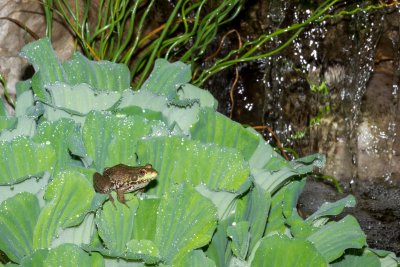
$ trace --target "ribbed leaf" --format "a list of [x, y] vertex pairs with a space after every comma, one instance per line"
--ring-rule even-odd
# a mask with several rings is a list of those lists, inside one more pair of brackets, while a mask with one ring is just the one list
[[135, 154], [137, 142], [139, 139], [149, 135], [152, 129], [152, 123], [143, 118], [138, 116], [120, 117], [116, 117], [109, 113], [103, 112], [90, 112], [87, 117], [83, 129], [83, 139], [88, 155], [93, 159], [96, 170], [102, 172], [105, 167], [110, 167], [120, 163], [123, 163], [131, 166], [136, 164], [136, 156]]
[[306, 222], [311, 223], [312, 223], [316, 220], [322, 217], [331, 216], [335, 216], [341, 213], [345, 207], [354, 207], [356, 203], [354, 196], [350, 195], [348, 195], [348, 196], [342, 199], [332, 203], [327, 202], [322, 204], [320, 208], [314, 213], [306, 219]]
[[206, 144], [178, 137], [160, 137], [139, 141], [137, 151], [138, 156], [142, 164], [149, 162], [159, 171], [159, 177], [157, 185], [149, 191], [154, 192], [159, 196], [168, 191], [172, 184], [179, 184], [183, 182], [190, 183], [193, 187], [203, 183], [213, 190], [238, 191], [249, 176], [249, 168], [239, 152], [234, 149], [225, 148], [216, 145]]
[[260, 266], [270, 266], [290, 267], [294, 266], [299, 267], [307, 267], [311, 266], [316, 267], [323, 267], [327, 266], [327, 262], [324, 259], [313, 246], [311, 243], [305, 240], [297, 239], [290, 239], [284, 235], [274, 235], [262, 239], [251, 262], [251, 266], [257, 267]]
[[215, 267], [216, 265], [211, 259], [207, 258], [207, 257], [202, 250], [194, 250], [189, 253], [185, 255], [179, 263], [176, 263], [176, 266], [181, 266], [200, 267]]
[[199, 114], [199, 121], [194, 125], [190, 131], [193, 139], [198, 140], [204, 143], [214, 143], [219, 145], [238, 149], [243, 155], [246, 160], [249, 160], [257, 147], [259, 143], [259, 136], [246, 130], [244, 127], [221, 114], [216, 112], [212, 109], [208, 108], [203, 108]]
[[189, 82], [191, 78], [191, 74], [190, 65], [187, 65], [181, 62], [170, 63], [164, 59], [156, 59], [155, 65], [151, 74], [139, 90], [150, 91], [154, 93], [159, 94], [170, 95], [175, 93], [177, 88], [182, 84]]
[[[369, 250], [365, 249], [361, 249], [363, 250], [348, 250], [345, 255], [338, 260], [331, 264], [331, 266], [336, 267], [351, 267], [355, 266], [372, 267], [378, 267], [382, 266], [378, 256], [374, 253]], [[398, 265], [393, 265], [396, 266]]]
[[126, 245], [126, 251], [123, 256], [127, 259], [138, 260], [144, 261], [147, 264], [154, 264], [158, 262], [160, 258], [158, 249], [155, 245], [153, 241], [147, 240], [139, 240], [131, 239]]
[[0, 132], [1, 132], [6, 129], [14, 129], [17, 123], [17, 118], [15, 117], [10, 117], [6, 116], [2, 115], [4, 116], [0, 116]]
[[42, 143], [51, 144], [55, 150], [56, 156], [56, 161], [53, 167], [53, 173], [56, 173], [65, 169], [72, 164], [73, 164], [73, 160], [69, 154], [69, 138], [79, 131], [78, 126], [72, 120], [66, 119], [62, 119], [55, 122], [50, 122], [46, 121], [42, 122], [39, 126], [36, 134], [33, 139], [35, 141], [38, 143]]
[[222, 220], [219, 221], [217, 228], [209, 245], [207, 246], [206, 255], [215, 262], [217, 266], [229, 266], [232, 258], [231, 241], [227, 235], [227, 229], [234, 221], [234, 216], [231, 215]]
[[249, 251], [252, 251], [255, 245], [262, 236], [265, 230], [267, 220], [271, 203], [271, 198], [270, 194], [261, 188], [255, 184], [251, 191], [243, 197], [237, 201], [235, 216], [235, 222], [248, 221], [250, 225], [250, 238]]
[[167, 263], [178, 261], [192, 250], [203, 246], [209, 243], [216, 226], [217, 218], [217, 211], [213, 204], [206, 198], [197, 192], [189, 185], [185, 185], [181, 184], [171, 189], [161, 200], [157, 215], [157, 222], [155, 242], [159, 249], [163, 259]]
[[34, 118], [28, 117], [22, 116], [24, 117], [19, 117], [18, 120], [16, 127], [13, 129], [7, 130], [3, 130], [1, 133], [0, 137], [0, 141], [11, 141], [17, 137], [22, 136], [31, 137], [35, 133], [36, 123]]
[[0, 185], [14, 184], [22, 181], [26, 179], [30, 176], [36, 175], [51, 169], [55, 162], [55, 152], [50, 144], [36, 144], [24, 137], [19, 137], [10, 142], [0, 142]]
[[33, 238], [33, 230], [38, 218], [40, 210], [38, 200], [35, 195], [28, 193], [20, 193], [6, 200], [0, 204], [0, 250], [4, 252], [12, 261], [19, 263], [24, 256], [31, 254], [33, 250], [32, 246]]
[[34, 67], [36, 72], [32, 78], [32, 87], [36, 97], [44, 101], [50, 99], [44, 88], [45, 85], [53, 83], [57, 81], [61, 82], [66, 81], [63, 68], [59, 62], [48, 38], [43, 38], [36, 41], [30, 43], [23, 47], [21, 51], [21, 56], [25, 57]]
[[126, 249], [126, 245], [131, 238], [133, 229], [133, 222], [135, 217], [135, 213], [138, 207], [139, 203], [137, 198], [133, 197], [128, 200], [127, 204], [129, 208], [115, 200], [115, 207], [111, 202], [107, 202], [104, 204], [102, 209], [96, 212], [96, 217], [95, 221], [97, 226], [99, 235], [103, 241], [105, 246], [109, 252], [110, 255], [121, 256], [123, 255]]
[[149, 110], [153, 112], [161, 112], [163, 120], [172, 128], [177, 126], [187, 135], [191, 126], [198, 120], [199, 107], [198, 103], [193, 105], [185, 108], [172, 105], [170, 105], [168, 100], [165, 96], [161, 95], [157, 95], [151, 92], [147, 91], [132, 92], [126, 91], [123, 95], [119, 108], [125, 108], [133, 106], [139, 107], [145, 111]]
[[49, 250], [47, 249], [38, 249], [28, 256], [23, 258], [20, 265], [24, 267], [43, 267], [43, 263], [45, 260], [49, 252]]
[[130, 73], [128, 67], [123, 64], [119, 64], [107, 61], [92, 61], [77, 52], [72, 57], [69, 61], [62, 64], [68, 79], [69, 84], [74, 85], [85, 83], [96, 89], [102, 91], [116, 91], [120, 92], [130, 87]]
[[34, 248], [43, 248], [50, 247], [52, 243], [52, 239], [58, 234], [58, 229], [74, 226], [82, 222], [83, 218], [90, 210], [95, 193], [91, 182], [88, 181], [87, 178], [80, 173], [75, 171], [65, 171], [58, 174], [48, 186], [46, 190], [45, 197], [48, 203], [41, 211], [34, 233]]
[[46, 86], [46, 88], [49, 92], [51, 96], [51, 107], [59, 109], [66, 111], [71, 114], [80, 115], [85, 115], [92, 110], [107, 110], [114, 106], [121, 97], [120, 93], [111, 91], [112, 92], [96, 92], [86, 84], [82, 84], [74, 86], [71, 86], [67, 84], [58, 82], [54, 84]]
[[330, 222], [324, 226], [320, 228], [320, 230], [316, 232], [306, 239], [312, 242], [321, 255], [325, 258], [328, 263], [338, 258], [343, 254], [346, 249], [353, 248], [361, 248], [366, 245], [366, 237], [355, 218], [350, 215], [348, 215], [338, 222]]
[[232, 250], [235, 256], [244, 261], [248, 252], [250, 237], [249, 228], [250, 226], [248, 221], [240, 221], [242, 222], [235, 223], [227, 228], [227, 235], [231, 238], [232, 242]]
[[104, 259], [100, 254], [96, 253], [88, 254], [84, 251], [78, 246], [73, 244], [63, 244], [54, 249], [50, 250], [44, 262], [43, 261], [43, 266], [47, 267], [62, 266], [96, 266], [100, 267], [104, 266]]
[[[320, 166], [325, 160], [325, 156], [318, 154], [313, 154], [315, 155], [308, 156], [303, 161], [303, 158], [299, 159], [289, 162], [283, 166], [280, 160], [276, 160], [277, 168], [274, 168], [274, 166], [269, 165], [267, 170], [255, 170], [251, 173], [254, 177], [256, 183], [266, 190], [272, 194], [282, 186], [289, 178], [294, 176], [308, 173], [313, 171], [314, 167]], [[275, 161], [271, 161], [271, 165]]]
[[157, 212], [160, 201], [160, 199], [145, 199], [147, 198], [141, 200], [138, 208], [136, 212], [135, 219], [133, 222], [132, 239], [141, 240], [145, 239], [150, 240], [154, 240], [155, 233], [156, 227], [156, 222]]

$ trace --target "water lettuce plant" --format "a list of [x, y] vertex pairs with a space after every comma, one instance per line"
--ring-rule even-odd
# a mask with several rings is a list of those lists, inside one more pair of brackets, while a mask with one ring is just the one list
[[[338, 221], [329, 220], [333, 216], [340, 214], [345, 207], [356, 205], [351, 195], [334, 203], [326, 203], [316, 212], [304, 220], [298, 215], [296, 204], [305, 182], [305, 174], [324, 164], [324, 156], [312, 155], [293, 161], [286, 161], [251, 128], [246, 128], [216, 111], [217, 102], [210, 93], [190, 84], [191, 74], [190, 67], [180, 62], [170, 63], [162, 59], [157, 60], [153, 72], [138, 91], [130, 89], [130, 73], [126, 66], [105, 61], [93, 62], [77, 53], [68, 61], [60, 63], [51, 47], [49, 40], [45, 38], [27, 45], [21, 53], [34, 67], [36, 72], [31, 79], [19, 83], [15, 116], [10, 116], [2, 106], [0, 110], [0, 152], [0, 249], [4, 254], [2, 261], [8, 266], [114, 266], [139, 265], [170, 266], [343, 266], [359, 266], [367, 262], [371, 266], [396, 266], [399, 260], [393, 253], [369, 248], [365, 236], [355, 218], [349, 214]], [[97, 193], [93, 190], [92, 175], [118, 163], [130, 165], [152, 164], [159, 173], [156, 182], [149, 185], [144, 193], [126, 195], [128, 207], [118, 202], [113, 206], [105, 195]]]

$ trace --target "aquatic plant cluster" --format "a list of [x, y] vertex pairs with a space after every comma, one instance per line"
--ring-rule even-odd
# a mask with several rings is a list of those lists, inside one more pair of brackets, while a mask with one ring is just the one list
[[[77, 52], [70, 60], [60, 63], [54, 52], [48, 39], [44, 38], [23, 47], [22, 55], [35, 67], [36, 72], [31, 79], [19, 83], [15, 117], [10, 115], [1, 105], [0, 212], [0, 249], [4, 254], [1, 259], [8, 266], [120, 266], [131, 262], [156, 265], [193, 266], [197, 265], [216, 266], [280, 266], [358, 266], [365, 263], [376, 266], [396, 266], [399, 260], [393, 253], [369, 248], [365, 236], [355, 218], [349, 215], [338, 221], [331, 221], [331, 217], [340, 214], [344, 208], [355, 205], [355, 197], [349, 196], [334, 203], [326, 203], [312, 215], [304, 219], [297, 213], [296, 204], [305, 182], [306, 174], [325, 163], [322, 155], [312, 155], [292, 161], [285, 161], [254, 129], [244, 127], [216, 111], [217, 102], [210, 93], [189, 83], [192, 76], [190, 66], [180, 62], [170, 63], [163, 59], [157, 60], [153, 71], [137, 92], [130, 88], [130, 73], [125, 65], [106, 61], [92, 62]], [[116, 201], [114, 207], [105, 195], [94, 192], [92, 181], [93, 174], [120, 163], [133, 166], [151, 163], [158, 172], [158, 178], [141, 194], [125, 194], [128, 207]]]

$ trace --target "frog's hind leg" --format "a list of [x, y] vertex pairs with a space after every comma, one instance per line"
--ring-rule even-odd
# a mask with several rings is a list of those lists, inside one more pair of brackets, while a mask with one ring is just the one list
[[117, 198], [119, 202], [124, 204], [125, 205], [129, 208], [129, 207], [126, 202], [124, 195], [124, 192], [122, 190], [118, 190], [116, 191], [117, 193]]

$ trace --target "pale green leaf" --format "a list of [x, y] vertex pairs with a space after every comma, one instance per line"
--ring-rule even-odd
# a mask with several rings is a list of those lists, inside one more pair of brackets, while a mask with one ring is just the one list
[[43, 261], [43, 266], [48, 267], [61, 266], [65, 267], [70, 266], [96, 266], [100, 267], [105, 266], [103, 257], [100, 254], [96, 253], [89, 254], [82, 250], [79, 246], [72, 244], [63, 244], [54, 249], [50, 250], [44, 262]]
[[298, 267], [307, 267], [311, 266], [316, 267], [323, 267], [327, 266], [327, 262], [324, 259], [313, 246], [311, 243], [305, 240], [297, 239], [290, 239], [284, 235], [273, 235], [262, 239], [252, 259], [251, 264], [252, 267], [264, 266], [268, 266], [291, 267], [295, 266]]
[[0, 137], [0, 141], [11, 141], [17, 137], [21, 136], [32, 137], [35, 132], [36, 124], [35, 120], [34, 118], [22, 116], [18, 118], [18, 120], [17, 124], [15, 128], [11, 130], [6, 130], [2, 131]]
[[17, 118], [15, 117], [10, 117], [2, 115], [1, 117], [0, 115], [0, 133], [5, 130], [8, 130], [15, 129], [17, 122]]
[[70, 243], [78, 245], [89, 244], [91, 240], [92, 236], [95, 232], [96, 228], [94, 220], [94, 214], [90, 213], [86, 215], [86, 216], [82, 223], [77, 226], [71, 227], [64, 229], [60, 229], [58, 233], [57, 238], [53, 240], [51, 248], [53, 248], [63, 244], [64, 243]]
[[171, 95], [175, 93], [178, 87], [182, 84], [189, 82], [191, 78], [191, 74], [190, 65], [187, 65], [181, 62], [177, 62], [171, 63], [164, 59], [157, 59], [154, 66], [152, 73], [139, 90], [150, 91], [157, 94]]
[[207, 186], [203, 184], [199, 184], [199, 185], [195, 187], [198, 192], [212, 201], [216, 207], [218, 211], [218, 214], [219, 220], [225, 219], [228, 216], [234, 211], [235, 200], [239, 193], [235, 193], [224, 191], [216, 191], [210, 190]]
[[38, 143], [43, 143], [50, 144], [55, 149], [56, 155], [56, 161], [53, 167], [53, 173], [56, 173], [65, 169], [74, 164], [72, 159], [69, 153], [69, 140], [71, 136], [80, 131], [78, 126], [72, 120], [68, 119], [62, 119], [55, 122], [51, 122], [45, 121], [40, 124], [37, 130], [36, 134], [33, 138], [34, 141]]
[[327, 202], [322, 204], [320, 208], [314, 213], [306, 219], [306, 222], [311, 223], [320, 218], [320, 217], [333, 216], [339, 215], [343, 210], [346, 207], [354, 207], [356, 203], [354, 196], [350, 195], [348, 195], [348, 196], [342, 199], [332, 203]]
[[63, 68], [59, 62], [48, 38], [43, 38], [36, 41], [30, 43], [23, 47], [21, 51], [21, 56], [25, 57], [33, 66], [36, 72], [32, 78], [32, 87], [36, 97], [44, 101], [49, 99], [48, 95], [43, 87], [48, 84], [51, 84], [57, 81], [65, 81], [65, 76]]
[[355, 218], [350, 215], [348, 215], [341, 220], [337, 222], [330, 222], [322, 227], [316, 232], [307, 238], [316, 248], [320, 253], [326, 260], [328, 263], [338, 258], [343, 254], [346, 249], [353, 248], [361, 248], [366, 245], [366, 237]]
[[241, 221], [227, 227], [227, 234], [230, 238], [232, 241], [232, 250], [235, 256], [244, 261], [248, 252], [250, 237], [249, 229], [250, 225], [248, 221]]
[[47, 256], [49, 252], [49, 249], [38, 249], [28, 256], [24, 257], [21, 262], [20, 266], [27, 267], [43, 267], [43, 263]]
[[212, 260], [208, 258], [202, 250], [192, 250], [192, 251], [184, 256], [180, 261], [181, 262], [175, 262], [176, 267], [177, 266], [181, 266], [200, 267], [215, 267], [216, 265]]
[[15, 109], [16, 117], [18, 117], [30, 115], [29, 113], [31, 112], [34, 107], [34, 99], [33, 92], [29, 90], [24, 92], [20, 95], [18, 97], [16, 101], [16, 107]]
[[183, 108], [168, 104], [168, 100], [166, 96], [162, 95], [157, 95], [151, 92], [147, 91], [140, 91], [136, 92], [124, 91], [122, 99], [119, 108], [125, 108], [133, 106], [139, 107], [145, 111], [149, 110], [153, 112], [161, 112], [163, 120], [172, 128], [176, 125], [187, 135], [191, 126], [198, 120], [199, 106], [197, 103], [189, 107]]
[[23, 257], [32, 253], [33, 249], [32, 242], [33, 244], [33, 230], [38, 218], [40, 210], [38, 199], [35, 195], [28, 193], [21, 193], [0, 203], [0, 227], [1, 231], [0, 238], [0, 250], [4, 252], [12, 261], [19, 263]]
[[107, 110], [113, 107], [118, 101], [121, 97], [120, 93], [112, 91], [108, 92], [96, 92], [86, 84], [80, 84], [75, 86], [71, 86], [67, 84], [58, 82], [51, 85], [46, 86], [46, 88], [49, 92], [51, 96], [51, 107], [63, 110], [74, 115], [84, 115], [88, 114], [92, 110]]
[[355, 266], [372, 267], [380, 267], [381, 265], [379, 258], [376, 254], [367, 249], [357, 250], [356, 250], [351, 249], [346, 251], [345, 255], [336, 261], [332, 263], [331, 262], [331, 266], [336, 267], [351, 267]]
[[64, 70], [68, 79], [69, 84], [73, 85], [85, 83], [90, 85], [93, 88], [100, 91], [116, 91], [120, 92], [130, 87], [130, 73], [128, 67], [123, 64], [119, 64], [107, 61], [95, 61], [89, 60], [81, 54], [77, 52], [72, 57], [70, 60], [63, 63]]
[[156, 224], [157, 212], [160, 201], [160, 199], [154, 199], [147, 198], [140, 200], [138, 209], [137, 209], [134, 221], [133, 220], [132, 239], [141, 240], [145, 239], [150, 240], [154, 240], [155, 233], [156, 229]]
[[159, 261], [159, 251], [157, 247], [155, 245], [153, 241], [149, 240], [141, 240], [131, 239], [126, 245], [126, 251], [124, 254], [124, 258], [128, 259], [144, 261], [147, 264], [154, 264]]
[[111, 113], [103, 112], [90, 112], [87, 117], [83, 129], [83, 139], [87, 153], [94, 161], [94, 163], [96, 170], [102, 172], [105, 167], [110, 167], [120, 163], [132, 166], [136, 164], [136, 157], [135, 153], [138, 140], [150, 134], [152, 127], [152, 123], [139, 116], [119, 117], [114, 117]]
[[192, 139], [198, 140], [204, 143], [214, 143], [219, 145], [238, 149], [243, 155], [246, 160], [249, 160], [259, 144], [259, 136], [246, 130], [242, 125], [233, 121], [221, 114], [216, 112], [212, 109], [208, 108], [203, 108], [199, 114], [199, 121], [194, 125], [190, 131], [191, 133]]
[[235, 216], [231, 215], [222, 220], [219, 221], [217, 228], [210, 243], [207, 248], [206, 255], [216, 263], [216, 266], [228, 266], [233, 256], [231, 248], [231, 241], [227, 235], [227, 228], [234, 223], [234, 217]]
[[45, 197], [48, 203], [41, 211], [34, 233], [34, 248], [45, 248], [51, 246], [53, 238], [58, 235], [59, 228], [65, 228], [77, 225], [82, 222], [85, 216], [90, 210], [95, 193], [91, 182], [88, 181], [87, 178], [77, 171], [64, 171], [56, 175], [53, 180], [48, 186], [46, 190]]
[[31, 193], [35, 195], [39, 198], [39, 203], [41, 207], [44, 206], [44, 200], [42, 199], [43, 195], [43, 189], [48, 183], [50, 178], [50, 174], [46, 171], [43, 176], [32, 178], [34, 179], [28, 179], [16, 184], [10, 185], [0, 185], [0, 202], [5, 200], [8, 198], [12, 197], [21, 192], [26, 192]]
[[179, 260], [192, 250], [203, 246], [209, 243], [216, 226], [217, 218], [217, 211], [212, 202], [197, 192], [194, 188], [189, 185], [180, 184], [173, 188], [165, 195], [162, 198], [158, 209], [155, 242], [159, 249], [163, 260], [167, 263], [171, 263]]
[[249, 251], [252, 251], [255, 245], [262, 236], [265, 230], [270, 207], [271, 205], [271, 197], [269, 193], [261, 188], [256, 183], [250, 192], [237, 201], [235, 216], [235, 222], [248, 221], [250, 225], [250, 238]]
[[55, 162], [55, 152], [51, 145], [47, 144], [36, 144], [24, 137], [19, 137], [10, 142], [0, 142], [0, 149], [1, 153], [0, 162], [0, 185], [14, 184], [22, 181], [28, 178], [28, 177], [40, 174], [47, 170], [50, 171]]
[[135, 217], [135, 213], [139, 205], [137, 197], [134, 197], [126, 202], [129, 208], [122, 204], [117, 201], [114, 202], [115, 206], [111, 202], [107, 202], [104, 204], [102, 209], [96, 212], [96, 217], [95, 221], [97, 226], [99, 235], [103, 241], [104, 245], [109, 251], [110, 255], [118, 256], [122, 256], [126, 249], [126, 245], [131, 238], [133, 230], [133, 222]]
[[139, 141], [137, 151], [139, 159], [142, 164], [151, 163], [159, 173], [158, 185], [149, 191], [154, 192], [159, 196], [168, 191], [172, 184], [179, 184], [183, 182], [190, 183], [193, 187], [203, 183], [211, 189], [217, 191], [221, 190], [234, 192], [239, 190], [244, 182], [249, 178], [249, 167], [239, 152], [234, 149], [226, 148], [210, 144], [203, 144], [199, 142], [177, 137], [159, 137]]

